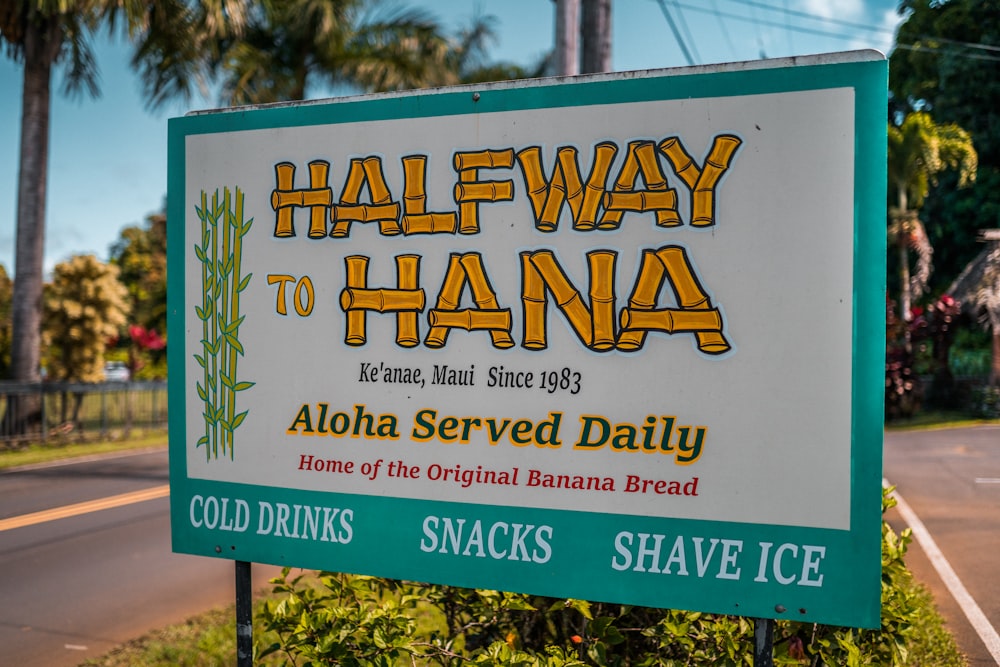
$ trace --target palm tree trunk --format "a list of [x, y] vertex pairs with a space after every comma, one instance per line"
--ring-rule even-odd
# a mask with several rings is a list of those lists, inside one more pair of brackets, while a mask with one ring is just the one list
[[991, 367], [989, 382], [990, 386], [996, 387], [1000, 385], [1000, 329], [992, 328], [992, 344]]
[[900, 233], [897, 244], [900, 267], [899, 271], [900, 277], [900, 317], [903, 322], [909, 322], [911, 318], [912, 299], [910, 288], [910, 273], [908, 256], [907, 239], [906, 234]]
[[611, 0], [583, 0], [582, 7], [582, 60], [581, 73], [598, 73], [611, 71]]
[[[12, 303], [12, 380], [35, 382], [40, 381], [40, 327], [44, 261], [45, 215], [49, 132], [51, 67], [58, 54], [61, 42], [61, 28], [58, 18], [43, 16], [29, 9], [28, 29], [24, 39], [24, 79], [23, 84], [19, 180], [18, 184], [15, 275]], [[37, 396], [31, 394], [32, 399], [22, 397], [10, 405], [5, 420], [19, 432], [23, 432], [38, 411]]]

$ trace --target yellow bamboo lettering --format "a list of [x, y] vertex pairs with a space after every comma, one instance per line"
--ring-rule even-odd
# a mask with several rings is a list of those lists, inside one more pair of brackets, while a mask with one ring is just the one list
[[[341, 238], [348, 236], [352, 222], [378, 222], [380, 234], [387, 236], [399, 235], [402, 231], [398, 221], [400, 214], [400, 204], [392, 200], [392, 196], [385, 182], [380, 158], [373, 156], [365, 158], [355, 158], [351, 160], [347, 179], [338, 204], [333, 206], [330, 216], [333, 224], [330, 236]], [[360, 203], [361, 190], [367, 182], [371, 200], [371, 204]]]
[[[655, 145], [650, 141], [642, 143], [636, 147], [636, 156], [639, 162], [641, 173], [647, 187], [647, 199], [654, 203], [647, 210], [655, 210], [656, 218], [656, 224], [661, 227], [673, 227], [682, 225], [677, 209], [676, 192], [672, 189], [668, 188], [666, 178], [661, 169], [657, 158]], [[657, 197], [661, 194], [667, 196]]]
[[404, 178], [403, 213], [401, 223], [403, 235], [444, 233], [453, 234], [457, 231], [457, 215], [453, 212], [427, 212], [426, 179], [426, 155], [411, 155], [402, 158]]
[[404, 235], [425, 234], [455, 234], [457, 230], [457, 221], [455, 213], [427, 213], [425, 214], [404, 214], [401, 223]]
[[[711, 309], [710, 300], [697, 278], [689, 257], [683, 248], [676, 246], [667, 246], [657, 251], [657, 255], [662, 262], [676, 294], [678, 303], [683, 309]], [[723, 354], [732, 348], [721, 331], [709, 330], [695, 333], [699, 350], [709, 354]]]
[[639, 329], [659, 331], [669, 334], [680, 333], [713, 332], [722, 332], [722, 319], [718, 309], [696, 310], [674, 309], [632, 310], [627, 308], [622, 311], [621, 322], [624, 329]]
[[[458, 309], [465, 278], [465, 274], [461, 264], [461, 253], [451, 253], [442, 286], [439, 292], [435, 310], [440, 311], [456, 310]], [[450, 328], [441, 326], [436, 327], [432, 325], [424, 342], [426, 346], [434, 349], [441, 348], [446, 344]]]
[[401, 230], [396, 220], [399, 216], [400, 209], [399, 204], [394, 202], [386, 205], [375, 205], [363, 204], [334, 206], [331, 216], [334, 223], [366, 222], [380, 222], [380, 231], [383, 235], [390, 236], [399, 234]]
[[[356, 255], [345, 257], [346, 275], [346, 283], [347, 289], [364, 289], [367, 285], [367, 271], [369, 260], [368, 256]], [[366, 343], [366, 327], [367, 321], [365, 312], [361, 310], [351, 310], [346, 312], [346, 319], [345, 344], [352, 346], [360, 346]]]
[[[610, 168], [618, 149], [617, 145], [611, 142], [602, 142], [594, 146], [594, 154], [592, 166], [585, 185], [578, 215], [574, 219], [574, 228], [581, 231], [588, 231], [593, 229], [597, 226], [598, 210], [607, 186], [607, 180]], [[562, 169], [567, 170], [568, 166], [564, 165]]]
[[276, 183], [277, 187], [272, 191], [271, 204], [276, 214], [274, 236], [278, 238], [295, 237], [293, 217], [293, 209], [297, 207], [310, 207], [310, 225], [307, 237], [312, 238], [322, 238], [326, 236], [326, 220], [327, 210], [332, 204], [332, 190], [328, 186], [328, 178], [330, 163], [322, 160], [316, 160], [309, 163], [310, 181], [310, 189], [294, 189], [295, 165], [287, 162], [275, 164]]
[[592, 167], [585, 185], [582, 180], [579, 166], [577, 149], [569, 146], [560, 147], [557, 151], [556, 163], [550, 178], [546, 180], [541, 163], [541, 148], [534, 146], [521, 150], [517, 154], [535, 219], [535, 228], [545, 232], [555, 231], [558, 226], [558, 219], [564, 202], [569, 204], [575, 230], [587, 231], [595, 228], [598, 209], [604, 195], [608, 173], [618, 147], [611, 142], [602, 142], [595, 146]]
[[488, 182], [457, 183], [454, 190], [454, 198], [457, 203], [476, 202], [493, 202], [513, 199], [513, 181], [492, 181]]
[[479, 234], [478, 208], [480, 203], [513, 200], [513, 180], [491, 181], [479, 181], [479, 169], [486, 168], [490, 169], [505, 168], [509, 169], [513, 166], [514, 152], [512, 148], [498, 150], [488, 149], [472, 152], [456, 152], [453, 156], [453, 167], [458, 174], [459, 180], [454, 189], [454, 198], [459, 207], [459, 220], [458, 231], [462, 234]]
[[[400, 255], [396, 257], [397, 271], [397, 285], [401, 293], [409, 293], [419, 289], [419, 264], [421, 259], [419, 255]], [[397, 311], [397, 327], [396, 344], [405, 348], [413, 347], [419, 344], [418, 320], [417, 315], [420, 309]], [[424, 305], [421, 300], [421, 310]]]
[[537, 221], [542, 209], [546, 197], [547, 187], [541, 164], [541, 148], [537, 146], [532, 146], [523, 149], [516, 154], [517, 159], [520, 165], [525, 184], [527, 194]]
[[[675, 190], [661, 192], [646, 191], [634, 192], [610, 192], [606, 193], [604, 201], [605, 208], [610, 211], [622, 211], [645, 212], [656, 211], [658, 215], [672, 211], [676, 214], [677, 199]], [[664, 226], [677, 226], [673, 223]]]
[[488, 331], [492, 333], [509, 331], [512, 325], [511, 309], [495, 309], [491, 310], [477, 309], [462, 309], [453, 311], [432, 309], [428, 315], [430, 325], [435, 327], [458, 328], [468, 331]]
[[[637, 278], [628, 301], [628, 307], [631, 311], [650, 310], [654, 309], [665, 277], [665, 268], [657, 256], [655, 250], [645, 249], [643, 251]], [[617, 345], [618, 349], [624, 351], [634, 351], [642, 348], [648, 332], [641, 329], [627, 330], [620, 331]]]
[[[473, 252], [464, 254], [452, 253], [436, 307], [429, 312], [430, 330], [424, 344], [432, 349], [445, 346], [450, 328], [459, 328], [468, 331], [486, 331], [490, 333], [493, 346], [499, 349], [506, 349], [515, 345], [510, 333], [512, 325], [510, 311], [499, 307], [498, 300], [486, 273], [480, 254]], [[459, 309], [462, 291], [468, 283], [477, 309]]]
[[723, 134], [714, 137], [713, 144], [705, 161], [704, 166], [700, 168], [681, 143], [679, 137], [669, 137], [660, 142], [658, 148], [669, 160], [675, 172], [685, 184], [691, 192], [691, 225], [697, 227], [715, 225], [716, 186], [731, 165], [737, 150], [742, 143], [740, 139], [734, 135]]
[[[357, 346], [364, 345], [366, 341], [366, 317], [368, 311], [379, 313], [414, 313], [422, 311], [425, 306], [425, 292], [416, 286], [419, 282], [418, 268], [419, 264], [419, 257], [410, 255], [397, 257], [397, 283], [401, 287], [394, 289], [368, 287], [366, 273], [369, 258], [362, 256], [352, 256], [345, 258], [348, 276], [348, 286], [343, 289], [340, 296], [340, 306], [348, 318], [348, 335], [345, 341], [348, 345]], [[397, 318], [397, 342], [403, 340], [402, 346], [412, 346], [404, 343], [415, 336], [415, 324], [412, 330], [401, 331], [401, 323]], [[403, 285], [414, 285], [409, 289]]]
[[528, 197], [532, 207], [535, 219], [535, 227], [541, 231], [548, 232], [555, 231], [557, 227], [557, 219], [553, 220], [546, 213], [546, 200], [558, 200], [556, 207], [556, 218], [565, 192], [565, 187], [560, 187], [559, 168], [555, 169], [551, 180], [546, 181], [541, 164], [541, 148], [533, 145], [518, 152], [517, 156], [525, 183]]
[[[566, 318], [575, 334], [586, 347], [591, 347], [593, 336], [593, 327], [591, 313], [584, 302], [581, 294], [573, 285], [550, 250], [540, 250], [528, 253], [528, 261], [533, 272], [523, 277], [525, 281], [540, 281], [553, 296], [557, 306]], [[547, 344], [545, 340], [545, 324], [531, 323], [525, 321], [526, 330], [542, 330], [542, 343], [539, 348], [537, 341], [532, 349], [543, 349]], [[537, 293], [538, 285], [531, 285], [531, 291]], [[523, 292], [529, 291], [525, 285]], [[527, 301], [525, 301], [525, 308], [527, 313]]]
[[357, 310], [372, 311], [379, 313], [418, 311], [422, 310], [424, 306], [424, 294], [422, 289], [354, 288], [349, 287], [342, 290], [340, 300], [341, 309], [347, 312]]
[[[643, 256], [643, 264], [628, 307], [621, 312], [619, 348], [628, 351], [641, 348], [644, 338], [635, 334], [642, 331], [659, 331], [670, 334], [677, 333], [694, 333], [698, 349], [707, 354], [718, 355], [729, 351], [731, 347], [723, 332], [724, 325], [720, 312], [711, 305], [709, 298], [699, 282], [685, 250], [679, 246], [664, 246], [652, 252], [647, 251]], [[656, 294], [661, 290], [664, 280], [669, 281], [679, 308], [673, 309], [656, 309], [655, 304]], [[649, 266], [654, 258], [662, 265], [662, 272]]]
[[531, 262], [531, 251], [520, 252], [521, 267], [522, 301], [523, 316], [522, 347], [531, 350], [541, 350], [547, 348], [547, 301], [544, 282], [538, 271]]
[[482, 327], [489, 330], [493, 346], [498, 349], [508, 349], [514, 346], [514, 342], [510, 332], [511, 327], [510, 323], [509, 310], [501, 311], [495, 291], [490, 283], [483, 264], [482, 257], [479, 253], [465, 253], [461, 258], [460, 262], [467, 277], [474, 301], [479, 309], [487, 311], [507, 312], [506, 325], [501, 327], [496, 326]]
[[[360, 199], [361, 189], [363, 185], [365, 176], [361, 158], [354, 158], [350, 160], [347, 178], [341, 193], [339, 204], [343, 206], [357, 205]], [[334, 220], [330, 234], [331, 237], [340, 238], [348, 236], [352, 222], [348, 220]], [[335, 216], [335, 210], [330, 213]]]
[[[639, 164], [635, 154], [636, 147], [640, 142], [630, 142], [625, 155], [625, 159], [613, 186], [613, 192], [629, 192], [634, 190], [639, 171]], [[605, 210], [598, 223], [598, 229], [613, 230], [619, 227], [624, 211], [620, 210]]]
[[[605, 212], [599, 225], [600, 229], [614, 229], [619, 226], [624, 212], [655, 212], [657, 225], [661, 227], [670, 227], [679, 226], [681, 222], [677, 209], [676, 192], [668, 187], [666, 180], [655, 154], [655, 147], [652, 142], [643, 140], [631, 141], [626, 158], [612, 191], [605, 194], [604, 199]], [[636, 190], [638, 175], [641, 175], [645, 184], [645, 190]]]
[[514, 152], [512, 148], [495, 150], [491, 149], [469, 152], [456, 152], [453, 157], [455, 171], [463, 171], [469, 169], [494, 168], [509, 168], [513, 167]]
[[592, 333], [591, 349], [602, 352], [614, 349], [616, 344], [615, 319], [615, 262], [618, 254], [609, 250], [595, 250], [587, 254], [590, 273], [590, 288], [589, 293], [591, 305]]

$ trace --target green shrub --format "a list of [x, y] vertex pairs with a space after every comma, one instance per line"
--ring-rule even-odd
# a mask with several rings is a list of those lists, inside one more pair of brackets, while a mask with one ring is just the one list
[[975, 387], [972, 392], [972, 399], [970, 410], [974, 417], [989, 419], [995, 419], [1000, 418], [1000, 387], [988, 386]]
[[[386, 667], [407, 664], [454, 666], [469, 664], [554, 667], [576, 665], [667, 667], [686, 665], [752, 666], [753, 623], [747, 618], [569, 600], [323, 573], [317, 577], [288, 578], [289, 570], [275, 581], [275, 598], [265, 604], [258, 618], [267, 633], [258, 640], [257, 658], [283, 656], [291, 665], [349, 665]], [[779, 665], [840, 666], [882, 665], [956, 667], [964, 664], [951, 638], [942, 628], [927, 592], [914, 581], [904, 562], [910, 531], [898, 535], [883, 522], [882, 559], [882, 621], [880, 630], [859, 630], [785, 621], [775, 623], [775, 663]], [[882, 506], [887, 509], [895, 502], [886, 494]], [[929, 628], [940, 629], [928, 641]]]

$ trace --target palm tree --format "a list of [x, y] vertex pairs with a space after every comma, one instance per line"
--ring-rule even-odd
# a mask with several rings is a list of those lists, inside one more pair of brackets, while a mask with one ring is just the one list
[[222, 101], [229, 105], [255, 104], [305, 99], [312, 85], [321, 84], [379, 92], [453, 83], [458, 79], [447, 61], [449, 45], [436, 21], [426, 12], [416, 9], [388, 8], [367, 0], [264, 0], [250, 13], [245, 34], [239, 39], [221, 43], [217, 62], [213, 63], [222, 85]]
[[[36, 383], [40, 378], [40, 335], [45, 227], [45, 213], [52, 68], [62, 66], [65, 71], [64, 93], [75, 96], [87, 91], [92, 97], [99, 94], [96, 63], [88, 39], [103, 25], [113, 31], [119, 19], [124, 21], [129, 35], [135, 39], [172, 26], [188, 29], [201, 25], [200, 34], [223, 34], [225, 26], [238, 24], [241, 16], [240, 4], [235, 0], [219, 0], [190, 7], [181, 0], [161, 0], [151, 3], [119, 2], [115, 0], [79, 0], [70, 3], [41, 0], [0, 0], [0, 43], [14, 60], [24, 65], [20, 154], [18, 183], [14, 289], [12, 303], [12, 354], [11, 379]], [[37, 421], [37, 400], [11, 401], [4, 419], [7, 428], [22, 432], [30, 421]]]
[[[931, 185], [936, 185], [938, 174], [946, 170], [957, 171], [959, 187], [964, 187], [974, 182], [978, 163], [978, 157], [969, 134], [956, 124], [937, 125], [926, 112], [914, 112], [907, 115], [898, 126], [890, 123], [888, 127], [888, 184], [890, 197], [895, 197], [895, 206], [890, 205], [888, 230], [890, 244], [895, 244], [899, 258], [900, 284], [900, 316], [903, 321], [910, 321], [912, 301], [923, 293], [930, 276], [932, 250], [918, 213]], [[911, 248], [918, 254], [912, 276], [910, 269], [909, 252]]]
[[418, 9], [394, 7], [377, 0], [265, 0], [250, 13], [246, 32], [241, 37], [220, 44], [214, 58], [206, 61], [221, 83], [221, 102], [230, 105], [256, 104], [303, 100], [319, 85], [351, 91], [376, 92], [539, 76], [544, 69], [544, 63], [527, 68], [507, 63], [494, 63], [487, 60], [487, 43], [495, 37], [492, 17], [479, 15], [453, 40], [448, 39], [431, 13]]

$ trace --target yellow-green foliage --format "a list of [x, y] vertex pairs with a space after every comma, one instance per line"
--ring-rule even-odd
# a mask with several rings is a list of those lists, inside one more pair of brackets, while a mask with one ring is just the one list
[[126, 288], [118, 281], [118, 268], [102, 262], [92, 255], [78, 255], [55, 266], [52, 282], [45, 286], [43, 302], [43, 331], [44, 359], [49, 379], [85, 382], [98, 382], [104, 380], [103, 365], [107, 342], [116, 336], [120, 328], [125, 324], [129, 310]]
[[[694, 665], [749, 667], [753, 664], [754, 626], [748, 618], [570, 600], [321, 573], [317, 585], [311, 578], [288, 578], [289, 571], [275, 581], [275, 599], [267, 602], [258, 616], [266, 631], [258, 637], [258, 658], [282, 656], [287, 660], [278, 664], [341, 665], [380, 667], [415, 664], [459, 667], [467, 664], [518, 667], [574, 667], [581, 664], [603, 667], [684, 667]], [[880, 630], [858, 630], [779, 620], [775, 628], [774, 661], [776, 665], [810, 667], [860, 667], [867, 665], [902, 667], [959, 667], [965, 663], [950, 637], [944, 632], [928, 593], [913, 580], [903, 561], [910, 531], [898, 535], [883, 522], [882, 563], [882, 621]], [[429, 606], [438, 610], [439, 628], [420, 630], [413, 621], [419, 609]], [[889, 508], [895, 501], [886, 494], [882, 507]]]

